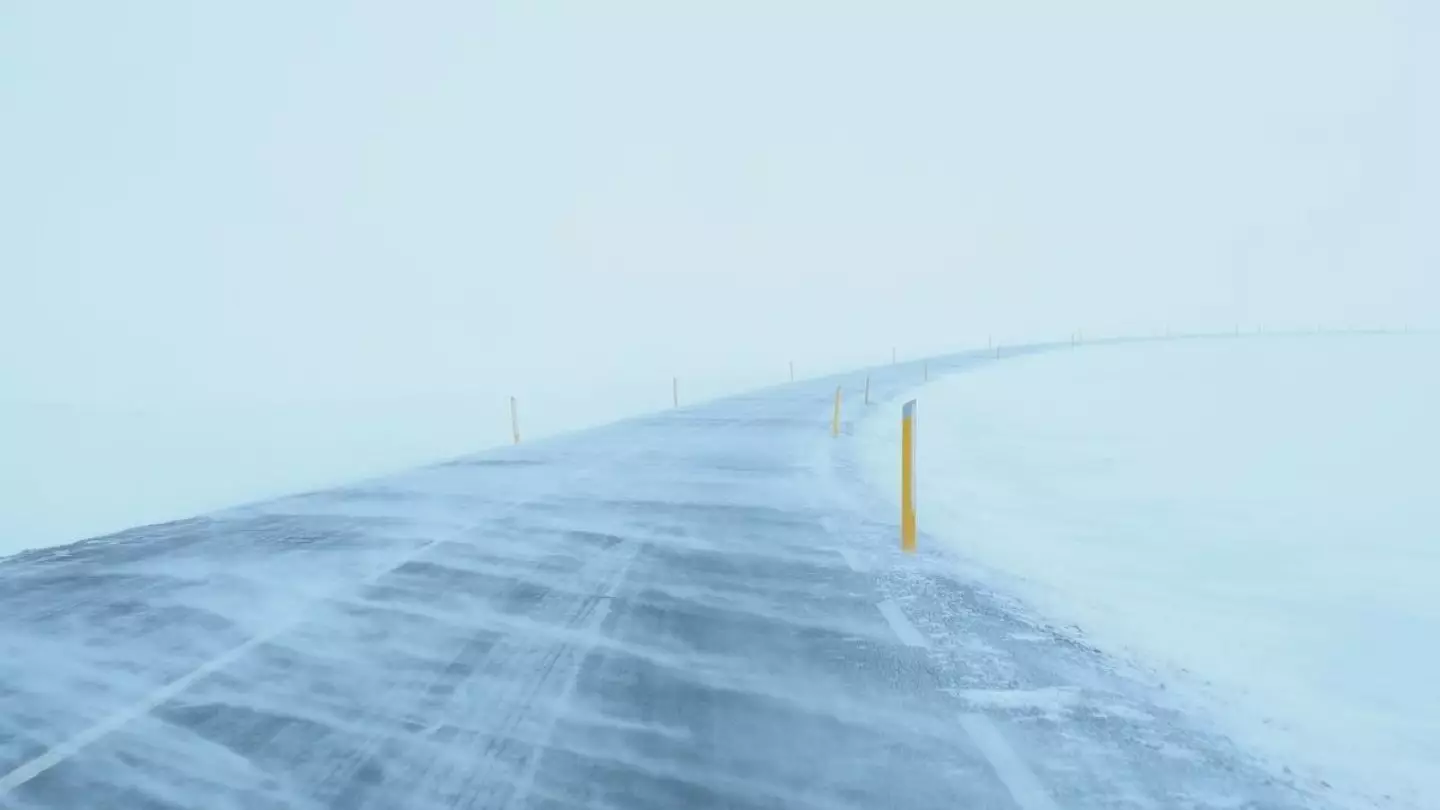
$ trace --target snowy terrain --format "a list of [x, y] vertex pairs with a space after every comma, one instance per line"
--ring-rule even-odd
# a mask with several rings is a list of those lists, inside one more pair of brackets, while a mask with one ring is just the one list
[[[137, 404], [91, 401], [84, 404], [28, 401], [0, 394], [0, 557], [27, 549], [43, 547], [311, 489], [337, 486], [510, 442], [509, 392], [494, 387], [380, 399], [322, 400], [183, 401]], [[607, 373], [601, 385], [566, 377], [549, 386], [537, 385], [531, 374], [512, 392], [520, 396], [522, 433], [528, 441], [669, 407], [673, 395], [669, 376]], [[682, 404], [780, 381], [781, 367], [750, 375], [713, 373], [679, 382]]]
[[481, 413], [474, 402], [398, 403], [391, 406], [228, 406], [200, 405], [145, 407], [0, 402], [0, 445], [6, 448], [0, 463], [0, 557], [27, 549], [48, 546], [302, 490], [352, 481], [454, 455], [471, 446]]
[[[1440, 449], [1440, 387], [1432, 371], [1440, 360], [1440, 341], [1431, 335], [1257, 338], [1090, 346], [993, 363], [988, 370], [949, 377], [919, 389], [918, 506], [922, 543], [943, 543], [966, 572], [1018, 596], [1050, 621], [1151, 673], [1189, 706], [1204, 710], [1227, 735], [1302, 783], [1346, 805], [1415, 808], [1440, 806], [1440, 594], [1440, 501], [1433, 492]], [[861, 429], [870, 481], [895, 497], [898, 418], [868, 421]]]

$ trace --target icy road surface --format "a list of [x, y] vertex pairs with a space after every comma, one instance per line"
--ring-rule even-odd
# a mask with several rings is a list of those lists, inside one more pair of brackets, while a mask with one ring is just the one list
[[[492, 452], [355, 487], [309, 494], [18, 556], [0, 562], [0, 807], [6, 808], [607, 808], [1246, 808], [1321, 807], [1318, 799], [1272, 779], [1199, 719], [1166, 707], [1165, 693], [1028, 618], [1019, 605], [955, 575], [956, 566], [922, 534], [922, 554], [902, 558], [892, 509], [863, 480], [851, 437], [829, 437], [832, 379], [803, 383], [618, 424], [571, 437]], [[903, 365], [875, 371], [876, 401], [913, 386], [921, 368]], [[863, 408], [859, 374], [847, 377], [847, 420], [896, 417], [894, 404]], [[932, 376], [989, 359], [953, 358], [929, 365]]]

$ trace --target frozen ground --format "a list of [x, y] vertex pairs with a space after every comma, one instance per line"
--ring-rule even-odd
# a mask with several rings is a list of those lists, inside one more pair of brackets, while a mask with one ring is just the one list
[[[471, 401], [381, 404], [365, 406], [220, 406], [200, 404], [127, 407], [0, 401], [0, 515], [0, 555], [73, 541], [142, 524], [185, 518], [197, 513], [317, 487], [337, 485], [455, 455], [471, 445], [483, 412]], [[495, 407], [494, 422], [504, 419]]]
[[[827, 430], [835, 380], [818, 380], [616, 424], [594, 431], [495, 451], [359, 485], [291, 497], [0, 560], [0, 809], [123, 808], [680, 808], [1257, 808], [1326, 807], [1322, 797], [1265, 771], [1124, 666], [1033, 621], [1006, 595], [963, 575], [933, 542], [913, 558], [899, 555], [893, 511], [864, 479], [858, 442]], [[862, 375], [845, 377], [849, 432], [892, 418], [891, 408], [861, 406]], [[920, 367], [900, 365], [875, 371], [876, 400], [897, 396], [920, 377]]]
[[[41, 402], [21, 399], [0, 391], [0, 557], [13, 553], [311, 489], [337, 486], [457, 456], [477, 448], [510, 443], [509, 393], [520, 395], [523, 434], [532, 439], [600, 424], [635, 413], [658, 410], [671, 403], [671, 378], [658, 374], [637, 376], [606, 372], [603, 386], [561, 376], [549, 389], [532, 383], [515, 391], [465, 390], [388, 399], [360, 398], [332, 402], [283, 399], [223, 402], [156, 399], [144, 404]], [[715, 375], [681, 381], [682, 401], [692, 402], [776, 381], [783, 368], [768, 376]]]
[[[1151, 671], [1238, 742], [1263, 753], [1276, 771], [1289, 767], [1302, 783], [1356, 807], [1432, 808], [1440, 805], [1440, 502], [1435, 493], [1440, 427], [1440, 341], [1431, 335], [1295, 337], [1093, 346], [1027, 357], [936, 382], [919, 390], [918, 507], [922, 532], [955, 552], [962, 575], [1016, 594], [1057, 627]], [[863, 432], [870, 478], [894, 500], [897, 420], [872, 421]]]

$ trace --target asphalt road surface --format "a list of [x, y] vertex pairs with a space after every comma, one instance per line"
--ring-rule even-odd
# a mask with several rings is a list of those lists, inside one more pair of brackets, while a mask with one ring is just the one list
[[[846, 419], [898, 418], [898, 404], [860, 405], [864, 373], [783, 387], [462, 459], [390, 478], [20, 555], [0, 562], [0, 809], [78, 808], [656, 808], [1255, 808], [1320, 806], [1166, 703], [1163, 689], [1026, 615], [1023, 605], [970, 583], [922, 531], [920, 555], [898, 553], [898, 517], [860, 480], [850, 438], [829, 436], [831, 397], [838, 381], [848, 386]], [[918, 365], [878, 369], [872, 396], [879, 403], [920, 381]], [[992, 358], [931, 360], [931, 379]]]

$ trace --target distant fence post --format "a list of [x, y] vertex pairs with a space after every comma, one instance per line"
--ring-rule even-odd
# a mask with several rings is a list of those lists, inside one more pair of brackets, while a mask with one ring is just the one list
[[832, 420], [832, 436], [838, 438], [840, 434], [843, 386], [837, 386], [835, 394], [833, 419]]
[[915, 469], [914, 471], [916, 428], [916, 401], [912, 400], [903, 405], [902, 418], [901, 531], [902, 529], [901, 544], [904, 552], [914, 552], [916, 548]]
[[678, 395], [678, 377], [674, 377], [672, 380], [672, 391], [673, 405], [675, 408], [679, 408]]
[[865, 386], [864, 403], [867, 407], [870, 403], [870, 389], [871, 377], [867, 374]]
[[520, 443], [521, 439], [518, 416], [518, 401], [513, 395], [510, 399], [512, 422], [512, 427], [513, 443], [517, 445]]

